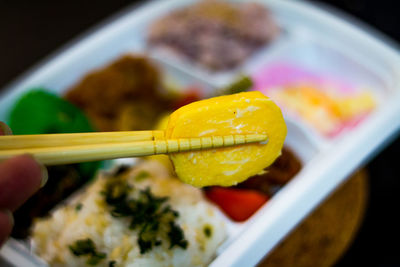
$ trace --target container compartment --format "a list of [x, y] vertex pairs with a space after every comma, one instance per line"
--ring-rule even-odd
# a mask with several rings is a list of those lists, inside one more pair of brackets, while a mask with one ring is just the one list
[[[298, 125], [296, 121], [287, 120], [288, 133], [285, 142], [285, 146], [294, 152], [301, 162], [303, 168], [309, 165], [312, 160], [319, 151], [320, 150], [320, 146], [307, 131], [304, 127]], [[25, 241], [13, 240], [5, 245], [1, 254], [5, 259], [17, 264], [27, 261], [25, 258], [31, 258], [32, 254], [30, 246], [30, 241], [29, 239]], [[252, 219], [250, 219], [242, 223], [235, 222], [231, 220], [221, 212], [221, 214], [225, 219], [227, 229], [228, 233], [228, 237], [224, 243], [217, 249], [217, 256], [223, 252], [228, 247], [240, 236], [246, 228], [250, 227]], [[37, 258], [28, 265], [25, 266], [47, 266], [41, 259]], [[116, 160], [113, 164], [121, 164], [134, 163], [134, 161], [128, 160]], [[261, 212], [264, 208], [270, 204], [267, 202], [254, 216]], [[291, 184], [297, 180], [297, 175], [288, 183]], [[66, 203], [75, 197], [78, 192], [65, 201]], [[276, 192], [280, 191], [285, 190], [285, 185]], [[2, 253], [11, 253], [12, 257]], [[274, 199], [273, 195], [270, 201]]]
[[[292, 150], [299, 158], [303, 166], [307, 164], [315, 155], [319, 149], [319, 145], [307, 130], [296, 122], [289, 119], [287, 120], [288, 134], [286, 141], [286, 146]], [[197, 86], [201, 88], [205, 88], [205, 91], [209, 90], [213, 90], [210, 85], [207, 84], [199, 78], [193, 77], [189, 74], [172, 67], [154, 58], [152, 63], [156, 64], [162, 73], [163, 79], [167, 81], [172, 79], [177, 88], [186, 88], [192, 86]], [[226, 217], [227, 228], [229, 233], [228, 240], [220, 247], [219, 251], [223, 251], [224, 247], [229, 246], [247, 225], [247, 222], [241, 223], [235, 223]], [[81, 79], [86, 73], [82, 73], [79, 77], [74, 76], [69, 78], [72, 80], [77, 81]], [[24, 93], [30, 90], [29, 88], [25, 88]], [[8, 251], [13, 247], [7, 247]], [[25, 245], [23, 242], [21, 245]]]
[[354, 128], [381, 104], [390, 92], [389, 86], [385, 80], [370, 69], [368, 65], [364, 65], [342, 51], [309, 40], [304, 42], [299, 40], [264, 58], [263, 64], [254, 65], [249, 70], [254, 81], [254, 89], [259, 90], [273, 98], [288, 116], [301, 121], [321, 134], [323, 138], [330, 138], [338, 136], [350, 129]]
[[183, 93], [187, 90], [193, 88], [199, 93], [199, 97], [209, 94], [216, 90], [210, 85], [195, 77], [186, 72], [182, 71], [154, 58], [149, 57], [145, 54], [134, 52], [124, 51], [119, 54], [106, 57], [101, 61], [91, 55], [87, 55], [76, 63], [71, 63], [62, 70], [54, 70], [53, 75], [49, 75], [45, 72], [16, 87], [11, 91], [0, 98], [0, 120], [4, 121], [8, 120], [9, 113], [15, 102], [25, 93], [35, 88], [44, 88], [48, 91], [58, 95], [64, 95], [70, 88], [76, 86], [85, 77], [89, 74], [104, 68], [110, 64], [119, 60], [124, 56], [137, 56], [141, 58], [146, 57], [151, 64], [160, 72], [161, 83], [163, 87], [160, 93], [165, 94]]
[[[284, 146], [293, 152], [296, 157], [300, 160], [301, 164], [301, 168], [300, 170], [310, 165], [312, 160], [317, 154], [321, 149], [324, 143], [317, 141], [309, 131], [297, 122], [290, 119], [285, 119], [288, 131]], [[272, 201], [277, 193], [278, 195], [280, 191], [284, 191], [286, 186], [290, 184], [295, 183], [298, 179], [296, 174], [288, 183], [282, 186], [275, 188], [275, 191], [271, 198], [268, 202], [264, 204], [262, 208], [255, 213], [250, 219], [246, 221], [241, 223], [233, 221], [226, 216], [225, 217], [229, 234], [228, 239], [221, 246], [218, 251], [218, 253], [222, 253], [226, 247], [233, 243], [236, 239], [246, 228], [250, 227], [251, 222], [253, 216], [257, 216], [258, 213], [261, 213], [264, 208], [268, 206], [270, 201]]]
[[339, 82], [346, 83], [355, 87], [371, 90], [380, 98], [387, 97], [391, 90], [389, 82], [373, 69], [371, 65], [357, 59], [350, 55], [347, 51], [343, 50], [339, 47], [332, 47], [313, 39], [308, 40], [294, 40], [274, 53], [272, 53], [264, 58], [259, 60], [259, 63], [248, 68], [247, 71], [253, 73], [264, 67], [279, 63], [286, 63], [290, 65], [298, 66], [304, 70], [329, 79], [333, 79]]
[[[276, 17], [265, 3], [256, 3], [252, 4], [236, 1], [228, 5], [245, 4], [239, 11], [247, 15], [248, 25], [237, 25], [231, 22], [230, 16], [234, 9], [223, 5], [218, 5], [213, 9], [205, 5], [195, 5], [195, 14], [189, 15], [184, 12], [193, 12], [193, 2], [184, 6], [189, 9], [182, 12], [182, 5], [177, 6], [172, 12], [181, 12], [174, 13], [176, 20], [169, 16], [167, 20], [163, 19], [170, 14], [171, 10], [161, 15], [164, 25], [156, 24], [158, 27], [153, 27], [153, 23], [158, 23], [158, 18], [153, 19], [149, 24], [146, 30], [148, 38], [147, 46], [150, 53], [174, 65], [178, 65], [190, 71], [196, 76], [201, 76], [218, 87], [226, 86], [230, 82], [245, 69], [247, 65], [253, 65], [252, 61], [277, 46], [287, 38], [287, 30], [281, 26]], [[218, 69], [217, 67], [220, 62], [229, 62], [230, 55], [239, 55], [243, 53], [247, 55], [231, 66]], [[260, 8], [254, 5], [264, 6], [267, 10], [266, 20], [261, 14]], [[269, 35], [264, 44], [258, 44], [264, 35]], [[187, 25], [197, 25], [198, 29], [189, 30]], [[199, 38], [196, 45], [189, 42], [194, 38]], [[195, 37], [191, 37], [192, 31], [197, 31]], [[188, 42], [181, 41], [186, 34]], [[254, 49], [251, 53], [246, 52], [249, 48]], [[257, 19], [262, 21], [263, 25], [255, 21]], [[236, 20], [243, 16], [235, 15]], [[223, 42], [220, 36], [226, 36]], [[215, 69], [209, 65], [216, 64]], [[227, 27], [221, 30], [219, 27]], [[221, 58], [215, 62], [215, 58]], [[213, 55], [212, 60], [209, 55]], [[250, 15], [250, 9], [253, 14]]]

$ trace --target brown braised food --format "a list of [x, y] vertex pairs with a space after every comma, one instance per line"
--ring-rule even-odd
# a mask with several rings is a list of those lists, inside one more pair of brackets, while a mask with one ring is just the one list
[[100, 131], [127, 130], [145, 130], [152, 129], [153, 125], [162, 113], [170, 109], [171, 103], [161, 92], [160, 72], [146, 57], [126, 55], [118, 59], [106, 67], [96, 70], [84, 76], [76, 85], [69, 89], [65, 97], [69, 101], [81, 108]]
[[289, 148], [284, 146], [282, 150], [282, 153], [272, 165], [267, 168], [264, 174], [254, 176], [239, 184], [237, 187], [247, 189], [252, 189], [263, 192], [268, 195], [272, 195], [275, 190], [277, 186], [282, 186], [291, 180], [301, 169], [302, 165], [299, 159]]

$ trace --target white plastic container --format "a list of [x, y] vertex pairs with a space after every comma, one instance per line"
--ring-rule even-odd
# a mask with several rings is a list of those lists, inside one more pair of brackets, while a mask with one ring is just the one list
[[[349, 23], [341, 16], [336, 16], [303, 1], [277, 0], [259, 1], [268, 6], [284, 33], [277, 41], [267, 48], [260, 51], [242, 65], [239, 69], [221, 74], [211, 74], [197, 67], [191, 67], [182, 62], [162, 58], [156, 54], [148, 55], [159, 60], [165, 70], [184, 83], [199, 82], [211, 88], [229, 83], [236, 72], [253, 72], [260, 66], [276, 60], [284, 60], [297, 63], [322, 72], [331, 73], [345, 77], [356, 83], [362, 83], [371, 88], [378, 97], [378, 107], [354, 129], [336, 138], [326, 139], [299, 122], [287, 117], [288, 133], [286, 144], [303, 160], [303, 167], [299, 174], [276, 194], [270, 201], [245, 223], [241, 224], [230, 222], [230, 236], [217, 252], [217, 256], [209, 266], [253, 266], [265, 255], [273, 249], [275, 245], [358, 167], [365, 163], [387, 144], [400, 128], [400, 56], [397, 49], [374, 32], [364, 30]], [[146, 50], [145, 36], [149, 23], [171, 10], [195, 1], [165, 0], [167, 1], [153, 1], [136, 9], [130, 9], [33, 69], [6, 89], [0, 97], [0, 120], [5, 120], [11, 107], [19, 96], [31, 88], [41, 86], [61, 93], [89, 71], [107, 64], [122, 54], [132, 52], [142, 52]], [[11, 242], [0, 249], [0, 255], [17, 266], [28, 266], [29, 262], [28, 251]], [[32, 266], [40, 266], [40, 262], [31, 261]]]

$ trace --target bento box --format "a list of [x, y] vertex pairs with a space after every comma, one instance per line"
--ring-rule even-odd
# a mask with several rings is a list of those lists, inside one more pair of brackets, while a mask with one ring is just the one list
[[[226, 224], [227, 238], [218, 248], [209, 266], [254, 266], [278, 244], [289, 232], [354, 171], [381, 150], [397, 133], [400, 128], [400, 55], [395, 45], [377, 33], [355, 23], [344, 15], [330, 13], [304, 1], [276, 0], [253, 1], [269, 10], [269, 19], [274, 21], [274, 37], [260, 44], [245, 57], [240, 59], [230, 68], [218, 66], [212, 70], [203, 64], [198, 64], [191, 58], [180, 56], [170, 51], [149, 45], [148, 34], [154, 22], [176, 10], [192, 5], [198, 1], [159, 0], [150, 2], [130, 9], [69, 45], [65, 49], [28, 72], [5, 89], [0, 97], [0, 121], [7, 121], [10, 111], [20, 96], [33, 88], [43, 87], [61, 96], [86, 74], [112, 62], [122, 55], [145, 55], [163, 74], [164, 83], [177, 85], [181, 88], [202, 88], [201, 93], [204, 98], [214, 95], [221, 88], [226, 87], [243, 74], [252, 80], [251, 90], [260, 91], [269, 96], [281, 107], [288, 129], [285, 145], [297, 156], [302, 166], [300, 171], [286, 184], [274, 190], [272, 197], [250, 218], [241, 222], [236, 222], [225, 215], [221, 214]], [[31, 255], [29, 243], [11, 239], [0, 251], [1, 258], [17, 266], [46, 266], [45, 262]], [[234, 5], [246, 1], [232, 1]]]

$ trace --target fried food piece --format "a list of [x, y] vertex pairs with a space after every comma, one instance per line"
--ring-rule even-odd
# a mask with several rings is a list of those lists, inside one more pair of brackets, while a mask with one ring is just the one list
[[126, 130], [146, 130], [152, 128], [157, 119], [159, 114], [169, 109], [170, 105], [169, 101], [158, 91], [161, 86], [159, 71], [153, 63], [143, 56], [124, 55], [109, 65], [85, 75], [78, 83], [68, 90], [65, 96], [66, 99], [80, 108], [87, 114], [98, 130], [103, 131]]
[[249, 177], [262, 172], [264, 168], [272, 164], [281, 153], [287, 130], [281, 111], [270, 99], [261, 93], [256, 91], [212, 98], [192, 103], [177, 110], [171, 115], [166, 132], [166, 138], [181, 138], [243, 134], [265, 134], [269, 137], [267, 144], [248, 144], [229, 148], [213, 149], [192, 152], [178, 153], [170, 155], [178, 177], [186, 183], [199, 187], [214, 185], [231, 186], [243, 181]]

